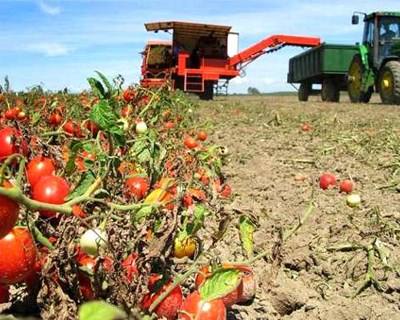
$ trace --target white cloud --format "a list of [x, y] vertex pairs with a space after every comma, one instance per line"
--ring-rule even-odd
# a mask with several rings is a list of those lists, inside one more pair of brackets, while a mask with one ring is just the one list
[[57, 6], [53, 6], [48, 3], [44, 2], [43, 0], [39, 0], [38, 3], [38, 7], [39, 5], [40, 10], [46, 14], [51, 15], [57, 15], [61, 12], [61, 8]]
[[49, 57], [61, 56], [66, 55], [72, 51], [71, 49], [60, 43], [52, 42], [42, 42], [40, 43], [36, 43], [29, 46], [27, 47], [28, 51], [33, 52], [40, 53], [45, 55]]

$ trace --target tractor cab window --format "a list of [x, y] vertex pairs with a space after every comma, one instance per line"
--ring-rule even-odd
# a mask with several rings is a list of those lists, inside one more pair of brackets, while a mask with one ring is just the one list
[[388, 56], [394, 55], [398, 55], [398, 53], [400, 42], [400, 17], [382, 17], [379, 22], [379, 54], [380, 58], [384, 58]]
[[374, 43], [374, 22], [371, 20], [365, 22], [365, 26], [364, 30], [365, 30], [363, 43], [370, 46], [371, 47], [373, 47]]

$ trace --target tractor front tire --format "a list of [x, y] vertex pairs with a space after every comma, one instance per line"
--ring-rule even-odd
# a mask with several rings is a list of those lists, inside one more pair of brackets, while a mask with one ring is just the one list
[[389, 61], [382, 67], [379, 76], [378, 84], [381, 101], [386, 104], [400, 104], [400, 61]]
[[304, 82], [302, 84], [301, 82], [298, 92], [298, 100], [303, 102], [308, 101], [309, 96], [311, 92], [311, 88], [312, 86], [310, 83]]
[[350, 100], [353, 103], [368, 103], [372, 95], [373, 91], [373, 87], [369, 87], [366, 92], [362, 91], [362, 76], [365, 68], [362, 62], [360, 55], [355, 55], [350, 65], [348, 73], [348, 81], [347, 88]]
[[340, 91], [338, 86], [334, 79], [324, 79], [322, 85], [321, 91], [321, 95], [322, 101], [331, 102], [339, 102], [340, 98]]

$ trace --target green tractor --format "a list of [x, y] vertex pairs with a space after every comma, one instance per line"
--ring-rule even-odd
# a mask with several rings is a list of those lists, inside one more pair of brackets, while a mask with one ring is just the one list
[[352, 17], [352, 24], [359, 24], [359, 15], [363, 15], [365, 24], [364, 29], [363, 42], [359, 46], [359, 52], [353, 58], [348, 71], [348, 91], [351, 102], [360, 103], [368, 103], [374, 91], [379, 92], [382, 102], [388, 104], [400, 104], [400, 12], [376, 12], [369, 14], [356, 12]]

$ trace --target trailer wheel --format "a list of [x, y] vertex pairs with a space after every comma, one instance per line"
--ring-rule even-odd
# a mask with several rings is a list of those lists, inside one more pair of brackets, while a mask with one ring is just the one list
[[373, 92], [373, 87], [369, 87], [366, 92], [362, 91], [362, 77], [364, 70], [364, 66], [361, 59], [360, 55], [355, 55], [350, 65], [348, 73], [348, 82], [347, 86], [349, 97], [351, 102], [356, 103], [368, 103], [370, 99]]
[[204, 85], [204, 92], [203, 92], [199, 94], [199, 98], [202, 100], [211, 100], [213, 99], [214, 91], [214, 85], [213, 87], [214, 82], [212, 81], [206, 81]]
[[378, 83], [381, 101], [386, 104], [400, 104], [400, 61], [389, 61], [384, 65], [379, 74], [379, 78]]
[[331, 102], [339, 102], [340, 96], [340, 91], [338, 86], [334, 79], [324, 79], [322, 85], [321, 95], [322, 101]]
[[313, 86], [309, 83], [303, 82], [302, 84], [301, 82], [298, 92], [298, 97], [299, 101], [308, 101], [309, 96], [311, 92], [311, 87]]

